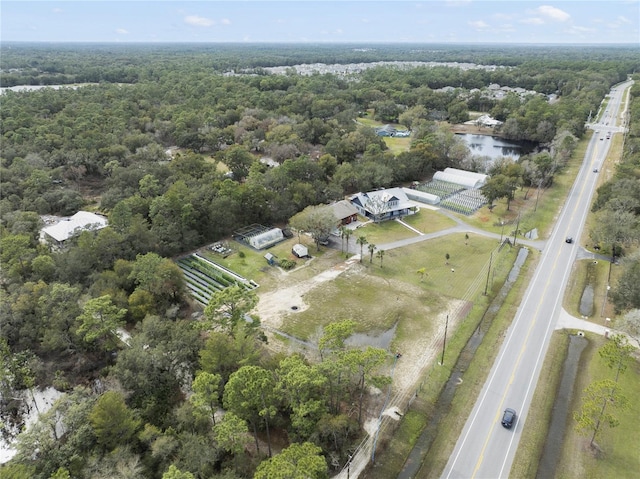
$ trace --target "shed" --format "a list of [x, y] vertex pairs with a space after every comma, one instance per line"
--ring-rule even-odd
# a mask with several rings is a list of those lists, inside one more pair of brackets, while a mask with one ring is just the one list
[[292, 248], [292, 252], [296, 257], [300, 258], [307, 257], [308, 255], [308, 248], [304, 245], [297, 243], [299, 244], [295, 244]]
[[273, 254], [269, 253], [265, 253], [264, 257], [269, 265], [273, 265], [272, 266], [276, 264], [276, 258]]

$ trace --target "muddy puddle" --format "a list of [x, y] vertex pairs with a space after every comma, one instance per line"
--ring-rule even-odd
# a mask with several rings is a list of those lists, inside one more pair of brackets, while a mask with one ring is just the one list
[[397, 322], [392, 328], [379, 334], [373, 334], [357, 333], [350, 336], [345, 342], [345, 344], [355, 347], [362, 347], [369, 346], [388, 350], [396, 332]]

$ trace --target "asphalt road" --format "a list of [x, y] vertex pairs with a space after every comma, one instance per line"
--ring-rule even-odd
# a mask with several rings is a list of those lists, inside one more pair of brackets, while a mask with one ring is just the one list
[[[623, 114], [622, 91], [631, 84], [627, 82], [612, 89], [606, 109], [598, 123], [589, 125], [595, 132], [588, 146], [583, 163], [553, 231], [542, 253], [540, 261], [511, 326], [508, 330], [492, 369], [443, 472], [442, 478], [471, 478], [494, 479], [508, 476], [526, 420], [528, 411], [551, 335], [560, 316], [565, 288], [577, 251], [585, 219], [590, 208], [599, 175], [611, 141], [606, 138], [608, 132], [622, 132], [625, 128], [615, 125], [615, 120]], [[502, 427], [500, 421], [505, 408], [516, 409], [518, 416], [513, 428], [509, 430]], [[568, 235], [575, 240], [571, 243], [564, 242]]]

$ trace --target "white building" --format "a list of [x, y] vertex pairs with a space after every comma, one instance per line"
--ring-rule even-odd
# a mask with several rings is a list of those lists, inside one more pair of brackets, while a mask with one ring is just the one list
[[63, 218], [56, 223], [45, 227], [40, 231], [40, 242], [59, 247], [63, 246], [66, 241], [84, 231], [96, 231], [108, 226], [108, 221], [106, 217], [89, 212], [84, 211], [80, 211], [68, 218]]

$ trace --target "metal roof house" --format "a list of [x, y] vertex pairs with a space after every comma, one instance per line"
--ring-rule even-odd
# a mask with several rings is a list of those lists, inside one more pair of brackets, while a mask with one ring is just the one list
[[411, 214], [415, 212], [415, 207], [411, 202], [402, 188], [391, 188], [387, 189], [373, 191], [366, 193], [357, 193], [349, 198], [351, 202], [362, 216], [370, 218], [376, 222], [385, 220], [399, 218]]
[[375, 129], [377, 136], [388, 137], [406, 137], [410, 136], [411, 132], [410, 130], [399, 130], [391, 125], [387, 124], [383, 126]]
[[83, 231], [96, 231], [108, 226], [108, 221], [106, 217], [89, 212], [84, 211], [80, 211], [70, 217], [62, 219], [56, 223], [42, 228], [40, 232], [40, 241], [54, 246], [61, 247], [68, 240], [79, 234]]
[[375, 130], [378, 137], [379, 136], [385, 136], [390, 137], [395, 135], [396, 129], [390, 125], [388, 124], [378, 128]]
[[341, 200], [331, 204], [327, 208], [331, 208], [335, 217], [338, 219], [339, 224], [338, 226], [346, 225], [351, 223], [357, 221], [358, 210], [356, 208], [350, 201], [346, 200]]

